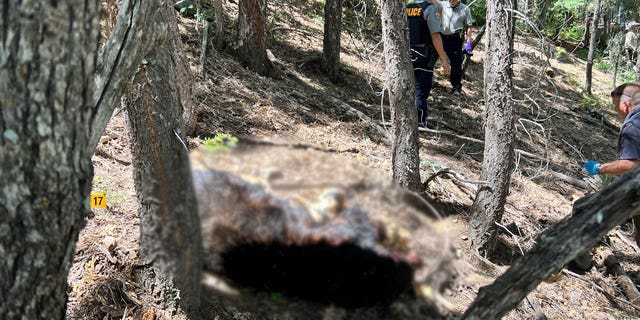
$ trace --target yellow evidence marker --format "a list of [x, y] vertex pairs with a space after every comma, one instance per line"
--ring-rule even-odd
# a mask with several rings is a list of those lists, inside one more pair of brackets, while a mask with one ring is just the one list
[[107, 199], [105, 194], [99, 193], [92, 193], [91, 195], [90, 204], [91, 208], [106, 208], [107, 204]]

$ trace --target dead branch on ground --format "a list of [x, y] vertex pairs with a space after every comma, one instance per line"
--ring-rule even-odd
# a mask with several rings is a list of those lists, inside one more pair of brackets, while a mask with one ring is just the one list
[[631, 216], [640, 214], [640, 203], [636, 201], [640, 187], [640, 168], [620, 177], [597, 193], [583, 198], [575, 202], [572, 215], [552, 226], [537, 237], [535, 245], [526, 254], [515, 261], [510, 268], [494, 281], [491, 285], [481, 288], [477, 297], [464, 314], [461, 319], [498, 319], [512, 309], [545, 279], [568, 263], [584, 250], [590, 247], [610, 230], [622, 223]]
[[638, 308], [640, 308], [640, 293], [633, 282], [619, 263], [617, 259], [613, 253], [609, 251], [604, 261], [608, 271], [616, 276], [616, 282], [620, 287], [630, 302], [632, 304]]

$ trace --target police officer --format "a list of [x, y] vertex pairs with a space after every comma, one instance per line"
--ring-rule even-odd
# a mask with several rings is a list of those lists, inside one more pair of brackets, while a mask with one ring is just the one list
[[415, 101], [418, 114], [418, 125], [422, 127], [426, 127], [427, 112], [427, 101], [432, 87], [434, 67], [437, 57], [439, 57], [443, 66], [443, 75], [448, 76], [450, 72], [450, 68], [448, 60], [442, 44], [440, 22], [436, 14], [438, 10], [430, 1], [420, 0], [412, 0], [407, 5], [406, 10], [409, 27], [410, 36], [411, 56], [413, 66], [415, 81]]
[[640, 23], [633, 22], [628, 25], [627, 29], [627, 33], [625, 35], [625, 42], [624, 46], [627, 59], [628, 62], [631, 67], [635, 66], [638, 55], [637, 51], [639, 47], [638, 30]]
[[[450, 82], [452, 86], [450, 93], [455, 94], [462, 94], [462, 68], [463, 54], [462, 49], [464, 44], [464, 50], [470, 54], [472, 50], [472, 35], [471, 31], [472, 19], [471, 13], [469, 8], [458, 0], [449, 0], [445, 1], [440, 1], [441, 8], [442, 32], [442, 38], [444, 49], [451, 63], [451, 71]], [[465, 38], [467, 43], [464, 43]]]

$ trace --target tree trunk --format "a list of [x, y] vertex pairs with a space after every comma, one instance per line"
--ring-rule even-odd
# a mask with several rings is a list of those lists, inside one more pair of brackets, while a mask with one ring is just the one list
[[[175, 37], [179, 35], [170, 29], [166, 44], [149, 53], [134, 79], [133, 91], [128, 95], [127, 109], [129, 117], [130, 135], [134, 169], [134, 178], [139, 204], [139, 212], [141, 219], [141, 243], [140, 254], [143, 264], [151, 264], [156, 280], [154, 289], [163, 293], [167, 307], [174, 310], [180, 307], [189, 314], [197, 311], [200, 303], [201, 238], [195, 195], [192, 184], [180, 97], [180, 93], [177, 83], [181, 82], [178, 65], [184, 61], [176, 57], [177, 50]], [[174, 10], [169, 3], [165, 2], [165, 14], [158, 15], [154, 25], [162, 30], [169, 24], [176, 24]]]
[[96, 50], [99, 38], [99, 2], [78, 0], [36, 2], [6, 1], [0, 3], [0, 149], [0, 319], [64, 319], [67, 299], [67, 275], [73, 259], [77, 237], [90, 210], [88, 201], [93, 175], [91, 156], [94, 147], [89, 144], [90, 121], [95, 115], [91, 98], [96, 68]]
[[173, 50], [171, 63], [176, 77], [175, 82], [179, 91], [179, 102], [182, 107], [182, 115], [185, 131], [185, 135], [194, 135], [196, 128], [197, 112], [193, 98], [194, 78], [189, 67], [187, 58], [183, 50], [183, 46], [180, 35], [175, 11], [172, 5], [170, 9], [166, 9], [166, 22], [158, 22], [168, 24], [169, 30], [169, 38], [170, 42], [166, 42]]
[[551, 0], [539, 0], [537, 3], [537, 13], [538, 11], [537, 25], [540, 30], [545, 31], [545, 27], [547, 23], [547, 20], [548, 10], [551, 3]]
[[474, 249], [492, 256], [497, 236], [496, 222], [500, 222], [504, 211], [504, 206], [509, 190], [509, 185], [513, 162], [514, 123], [515, 111], [511, 100], [512, 94], [512, 38], [513, 18], [509, 6], [511, 1], [505, 0], [487, 2], [487, 55], [484, 66], [485, 99], [486, 103], [485, 128], [485, 143], [482, 170], [480, 180], [490, 182], [479, 189], [472, 207], [472, 222], [471, 231]]
[[224, 8], [222, 4], [222, 0], [213, 0], [213, 4], [215, 13], [215, 30], [214, 34], [215, 40], [215, 46], [216, 50], [221, 51], [224, 46], [224, 26], [225, 22], [224, 19], [225, 15], [224, 12]]
[[324, 15], [325, 20], [324, 25], [323, 51], [322, 64], [324, 70], [334, 81], [339, 79], [340, 59], [340, 55], [342, 7], [342, 0], [327, 0], [325, 4]]
[[590, 41], [591, 29], [592, 21], [592, 17], [589, 12], [588, 9], [585, 9], [585, 14], [584, 23], [583, 21], [585, 31], [583, 34], [581, 41], [582, 47], [588, 46]]
[[405, 15], [405, 1], [382, 0], [381, 5], [382, 9], [381, 13], [386, 71], [386, 89], [388, 90], [393, 122], [392, 168], [394, 182], [413, 191], [420, 191], [421, 187], [419, 168], [419, 154], [416, 107], [415, 106], [413, 69], [411, 64], [407, 21]]
[[239, 0], [238, 29], [239, 55], [244, 64], [250, 69], [264, 76], [268, 76], [273, 72], [273, 67], [267, 56], [266, 47], [267, 43], [266, 24], [266, 0]]
[[[613, 80], [613, 87], [617, 87], [617, 81], [618, 73], [620, 65], [620, 61], [624, 54], [624, 38], [619, 36], [617, 36], [614, 43], [611, 47], [610, 56], [613, 57], [614, 61]], [[615, 55], [611, 53], [615, 51]]]
[[640, 57], [637, 57], [636, 60], [636, 64], [634, 70], [636, 75], [636, 79], [635, 77], [636, 82], [640, 82]]
[[95, 114], [91, 119], [91, 137], [89, 145], [95, 148], [103, 131], [110, 119], [116, 106], [120, 106], [120, 99], [124, 94], [142, 59], [146, 54], [160, 43], [165, 42], [166, 32], [144, 32], [143, 28], [151, 24], [157, 13], [161, 10], [160, 1], [123, 0], [118, 13], [115, 29], [104, 46], [98, 60], [98, 73], [95, 79], [95, 87], [93, 98]]
[[587, 60], [586, 70], [585, 91], [587, 94], [591, 95], [592, 91], [591, 89], [592, 85], [592, 76], [594, 55], [596, 48], [597, 43], [596, 40], [597, 30], [599, 18], [600, 4], [600, 0], [595, 0], [593, 18], [591, 26], [591, 30], [589, 48]]
[[575, 203], [572, 216], [551, 227], [536, 239], [536, 245], [528, 252], [517, 260], [491, 285], [481, 288], [477, 297], [464, 314], [462, 319], [499, 319], [513, 308], [545, 279], [559, 270], [583, 251], [590, 247], [611, 229], [620, 224], [633, 215], [640, 214], [640, 202], [637, 201], [640, 188], [640, 168], [630, 173], [622, 176], [596, 194], [581, 199]]

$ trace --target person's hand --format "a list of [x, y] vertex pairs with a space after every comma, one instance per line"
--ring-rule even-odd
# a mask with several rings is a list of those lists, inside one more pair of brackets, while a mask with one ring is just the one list
[[592, 160], [589, 160], [583, 164], [583, 166], [586, 170], [589, 175], [592, 176], [598, 174], [599, 174], [599, 168], [598, 168], [600, 164], [596, 161]]
[[472, 53], [473, 47], [471, 41], [467, 41], [464, 46], [464, 50], [468, 53]]
[[446, 78], [450, 77], [451, 69], [448, 59], [441, 59], [442, 65], [443, 66], [442, 75]]

